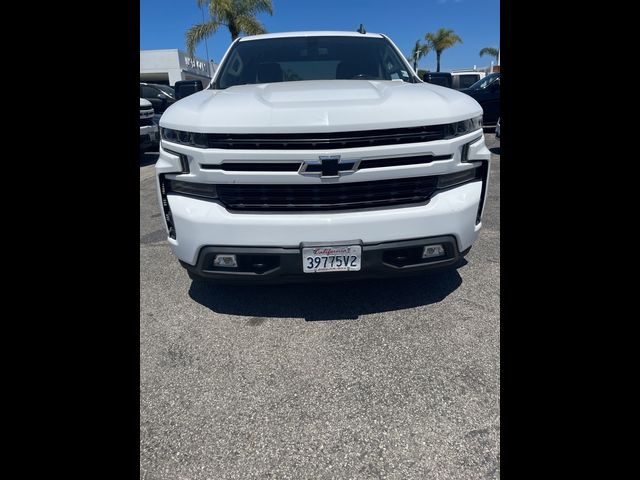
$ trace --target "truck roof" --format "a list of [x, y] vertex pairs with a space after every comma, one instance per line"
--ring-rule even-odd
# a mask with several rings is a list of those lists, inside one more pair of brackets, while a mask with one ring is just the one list
[[271, 33], [258, 35], [248, 36], [240, 38], [240, 42], [246, 41], [267, 39], [276, 38], [299, 37], [328, 36], [340, 36], [359, 37], [382, 38], [382, 35], [375, 33], [367, 33], [363, 34], [352, 31], [301, 31], [297, 32], [289, 32]]

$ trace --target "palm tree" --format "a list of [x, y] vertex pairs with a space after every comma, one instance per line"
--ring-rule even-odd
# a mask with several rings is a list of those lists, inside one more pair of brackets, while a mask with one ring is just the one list
[[209, 21], [193, 25], [186, 33], [186, 45], [189, 56], [193, 56], [197, 44], [217, 31], [220, 26], [226, 26], [231, 34], [232, 41], [236, 39], [241, 32], [251, 35], [266, 33], [264, 26], [257, 20], [256, 14], [263, 12], [273, 14], [272, 0], [196, 0], [197, 6], [201, 7], [208, 3], [208, 8], [210, 16]]
[[491, 47], [486, 47], [482, 49], [481, 49], [479, 53], [479, 54], [482, 58], [485, 54], [493, 57], [497, 60], [499, 52], [498, 49]]
[[427, 44], [421, 44], [419, 38], [416, 42], [411, 54], [411, 58], [409, 59], [409, 63], [413, 62], [414, 71], [418, 72], [417, 71], [417, 64], [419, 60], [427, 55], [430, 50], [430, 46]]
[[461, 38], [451, 29], [440, 28], [436, 33], [428, 33], [425, 35], [425, 39], [432, 50], [436, 51], [437, 63], [437, 72], [440, 72], [440, 59], [442, 51], [453, 46], [457, 43], [463, 43]]

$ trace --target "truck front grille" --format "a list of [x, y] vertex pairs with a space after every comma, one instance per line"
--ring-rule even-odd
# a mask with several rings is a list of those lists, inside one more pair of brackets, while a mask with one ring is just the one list
[[[303, 162], [299, 161], [279, 162], [254, 162], [228, 162], [217, 164], [200, 164], [201, 170], [218, 170], [232, 172], [299, 172]], [[425, 154], [416, 156], [370, 159], [362, 160], [358, 165], [356, 160], [345, 161], [351, 169], [357, 163], [357, 170], [386, 167], [428, 164], [437, 161], [450, 160], [454, 157], [451, 155], [443, 155], [435, 156], [431, 154]], [[314, 171], [307, 168], [307, 172]]]
[[368, 208], [427, 202], [437, 188], [438, 176], [423, 177], [349, 183], [295, 185], [273, 184], [264, 185], [232, 184], [217, 185], [218, 198], [229, 210], [260, 211], [314, 211]]
[[218, 133], [194, 134], [185, 133], [185, 138], [192, 134], [199, 137], [193, 141], [198, 145], [202, 144], [208, 148], [231, 149], [255, 149], [302, 150], [354, 148], [424, 142], [440, 140], [451, 136], [450, 125], [435, 125], [393, 129], [343, 132], [321, 133], [254, 134]]

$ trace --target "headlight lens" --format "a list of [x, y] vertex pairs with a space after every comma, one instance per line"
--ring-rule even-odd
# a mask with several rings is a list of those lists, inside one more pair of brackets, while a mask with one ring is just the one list
[[170, 129], [162, 127], [161, 128], [161, 135], [162, 139], [172, 142], [176, 143], [178, 142], [177, 135], [177, 131], [175, 130]]
[[182, 131], [178, 131], [177, 133], [177, 137], [179, 141], [179, 143], [186, 144], [190, 143], [190, 135], [188, 132]]
[[161, 135], [163, 140], [174, 143], [201, 148], [207, 148], [208, 146], [207, 138], [206, 134], [194, 132], [179, 131], [167, 128], [161, 127]]
[[453, 123], [448, 125], [449, 129], [448, 133], [447, 138], [451, 138], [464, 135], [472, 132], [482, 128], [482, 116], [478, 116], [473, 118]]

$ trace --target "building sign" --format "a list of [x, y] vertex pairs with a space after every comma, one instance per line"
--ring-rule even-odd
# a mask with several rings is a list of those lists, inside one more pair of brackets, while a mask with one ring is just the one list
[[206, 62], [202, 61], [189, 57], [185, 57], [185, 62], [187, 66], [187, 67], [194, 68], [200, 70], [205, 70], [206, 68]]
[[208, 62], [193, 57], [189, 57], [185, 55], [183, 57], [181, 54], [183, 60], [184, 68], [191, 71], [195, 73], [202, 74], [206, 76], [210, 75], [208, 64]]

